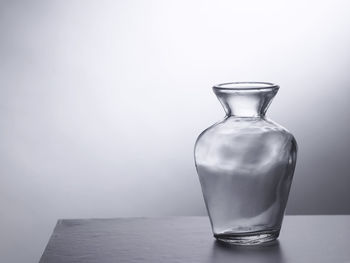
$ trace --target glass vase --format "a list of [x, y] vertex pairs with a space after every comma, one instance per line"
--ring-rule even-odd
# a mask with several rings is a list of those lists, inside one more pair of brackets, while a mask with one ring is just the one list
[[244, 245], [257, 244], [275, 240], [279, 234], [290, 189], [296, 162], [297, 150], [297, 143], [292, 134], [280, 125], [266, 118], [265, 114], [267, 109], [280, 87], [271, 83], [259, 82], [236, 82], [214, 85], [213, 90], [226, 112], [226, 118], [208, 128], [199, 135], [195, 145], [195, 163], [212, 228], [214, 237], [220, 241]]

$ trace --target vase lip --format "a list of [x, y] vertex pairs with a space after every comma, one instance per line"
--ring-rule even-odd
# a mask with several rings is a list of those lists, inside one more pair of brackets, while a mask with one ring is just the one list
[[244, 81], [242, 82], [230, 82], [218, 84], [213, 86], [214, 91], [215, 90], [222, 91], [228, 90], [239, 91], [243, 91], [248, 90], [250, 91], [255, 90], [255, 91], [262, 90], [266, 90], [264, 91], [271, 90], [278, 90], [279, 86], [273, 83], [267, 82], [266, 82]]

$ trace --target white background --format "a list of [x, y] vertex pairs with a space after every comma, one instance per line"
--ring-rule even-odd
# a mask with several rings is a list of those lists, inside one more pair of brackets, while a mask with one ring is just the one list
[[293, 214], [323, 214], [350, 213], [349, 174], [348, 170], [350, 151], [349, 99], [350, 73], [350, 5], [348, 1], [331, 0], [323, 1], [183, 1], [120, 1], [43, 1], [0, 1], [0, 234], [0, 260], [6, 262], [37, 262], [55, 223], [58, 218], [183, 215], [205, 215], [205, 209], [193, 161], [193, 146], [198, 134], [207, 127], [223, 118], [224, 112], [211, 90], [213, 84], [230, 81], [268, 81], [278, 83], [281, 87], [268, 112], [268, 117], [288, 128], [295, 136], [299, 144], [298, 162], [287, 211]]

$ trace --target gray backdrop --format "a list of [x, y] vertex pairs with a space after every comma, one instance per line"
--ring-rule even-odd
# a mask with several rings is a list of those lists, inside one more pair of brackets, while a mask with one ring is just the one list
[[139, 0], [117, 1], [43, 1], [0, 1], [0, 231], [5, 238], [0, 239], [1, 258], [8, 257], [13, 262], [36, 262], [47, 240], [57, 218], [186, 215], [205, 215], [205, 210], [193, 161], [193, 146], [197, 136], [203, 129], [223, 118], [224, 112], [211, 90], [213, 84], [230, 81], [270, 81], [280, 84], [281, 88], [267, 113], [269, 117], [289, 129], [299, 141], [299, 153], [297, 167], [287, 210], [291, 214], [342, 214], [350, 212], [349, 172], [350, 152], [349, 98], [350, 74], [350, 31], [349, 2], [337, 0], [317, 1], [198, 1], [143, 1]]

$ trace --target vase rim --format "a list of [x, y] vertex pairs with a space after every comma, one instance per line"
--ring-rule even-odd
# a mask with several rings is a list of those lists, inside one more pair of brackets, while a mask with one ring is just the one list
[[279, 89], [279, 86], [273, 83], [267, 82], [266, 82], [265, 82], [243, 81], [245, 82], [230, 82], [218, 84], [213, 86], [213, 89], [224, 91], [225, 90], [246, 91], [244, 90], [274, 90]]

